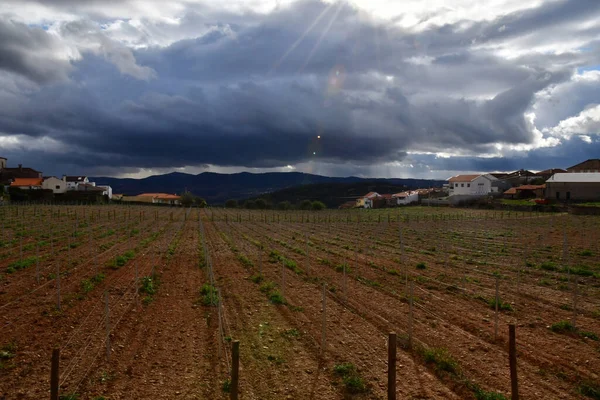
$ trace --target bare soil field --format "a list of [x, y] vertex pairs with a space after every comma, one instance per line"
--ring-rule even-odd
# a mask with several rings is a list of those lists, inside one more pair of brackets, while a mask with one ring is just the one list
[[191, 209], [136, 206], [30, 206], [3, 206], [0, 247], [0, 395], [12, 400], [49, 398], [52, 348], [60, 348], [60, 393], [63, 399], [226, 399], [231, 389], [232, 342], [240, 341], [240, 399], [384, 399], [387, 395], [388, 333], [398, 333], [396, 388], [398, 399], [510, 399], [508, 325], [515, 324], [520, 398], [528, 399], [600, 399], [600, 217], [421, 207], [383, 210], [322, 211], [318, 212], [257, 210]]

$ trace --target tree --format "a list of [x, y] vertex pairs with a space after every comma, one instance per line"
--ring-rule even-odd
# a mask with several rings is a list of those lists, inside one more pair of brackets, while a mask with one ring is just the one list
[[267, 208], [267, 204], [265, 200], [261, 198], [260, 198], [256, 200], [255, 204], [257, 209], [265, 209]]
[[201, 208], [205, 208], [207, 205], [207, 203], [205, 199], [200, 197], [195, 197], [194, 199], [194, 203], [197, 207]]
[[277, 208], [280, 210], [289, 210], [291, 207], [291, 203], [288, 201], [282, 201], [277, 204]]
[[227, 208], [237, 208], [238, 204], [237, 200], [233, 199], [230, 199], [226, 201], [225, 206]]
[[323, 202], [319, 201], [313, 201], [311, 205], [312, 210], [322, 210], [326, 208], [326, 206]]
[[249, 209], [255, 209], [256, 207], [256, 202], [253, 200], [246, 200], [244, 203], [244, 208]]
[[305, 200], [303, 201], [302, 201], [299, 207], [300, 209], [305, 210], [310, 210], [312, 208], [312, 204], [310, 200]]
[[191, 206], [194, 202], [194, 197], [192, 193], [188, 191], [186, 191], [181, 194], [181, 196], [180, 201], [183, 206], [187, 207]]

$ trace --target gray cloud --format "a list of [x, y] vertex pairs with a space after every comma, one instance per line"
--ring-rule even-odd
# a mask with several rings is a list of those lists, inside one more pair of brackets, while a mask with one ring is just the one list
[[70, 62], [55, 58], [52, 53], [60, 50], [60, 41], [40, 28], [31, 28], [21, 23], [0, 19], [0, 70], [2, 70], [21, 75], [41, 84], [55, 81], [66, 80], [71, 67]]

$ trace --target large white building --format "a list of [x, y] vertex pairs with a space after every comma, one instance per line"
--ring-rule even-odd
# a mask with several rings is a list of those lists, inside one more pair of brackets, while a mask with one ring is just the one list
[[458, 175], [449, 179], [449, 195], [465, 195], [480, 196], [498, 192], [498, 179], [489, 174], [483, 174], [479, 175]]
[[66, 193], [67, 189], [67, 183], [65, 180], [52, 176], [48, 177], [45, 177], [42, 182], [42, 188], [48, 190], [52, 190], [54, 194], [59, 194]]

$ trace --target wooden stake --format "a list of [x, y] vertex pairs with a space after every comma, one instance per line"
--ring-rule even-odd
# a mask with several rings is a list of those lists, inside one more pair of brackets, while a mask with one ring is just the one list
[[283, 256], [282, 255], [281, 272], [281, 294], [284, 299], [285, 297], [285, 264]]
[[510, 323], [509, 328], [509, 360], [510, 368], [511, 384], [511, 388], [512, 400], [518, 400], [519, 397], [518, 392], [517, 366], [516, 349], [516, 340], [515, 325]]
[[576, 329], [577, 325], [577, 311], [578, 291], [578, 278], [575, 278], [574, 284], [573, 301], [573, 325]]
[[61, 303], [60, 284], [60, 265], [57, 261], [57, 274], [56, 278], [57, 286], [57, 308], [60, 312], [61, 308]]
[[388, 400], [396, 400], [396, 358], [397, 340], [397, 336], [395, 332], [389, 333], [388, 348], [388, 397], [387, 395]]
[[230, 400], [238, 400], [239, 380], [239, 341], [234, 339], [232, 347], [232, 364], [231, 379], [231, 383]]
[[222, 356], [222, 341], [223, 335], [222, 318], [221, 299], [221, 295], [220, 288], [217, 289], [218, 303], [217, 305], [218, 309], [218, 329], [219, 333], [218, 342], [218, 358], [220, 359]]
[[326, 341], [326, 324], [327, 320], [326, 315], [326, 291], [325, 284], [323, 284], [322, 287], [322, 307], [323, 311], [322, 318], [322, 337], [321, 344], [322, 356], [326, 355], [325, 354], [327, 344]]
[[408, 343], [408, 348], [411, 349], [412, 347], [413, 325], [413, 286], [414, 282], [412, 280], [410, 283], [409, 308], [409, 322]]
[[498, 318], [499, 298], [499, 277], [496, 277], [495, 290], [495, 325], [494, 336], [494, 340], [497, 340], [498, 336]]
[[51, 400], [59, 400], [59, 367], [60, 353], [60, 349], [56, 348], [52, 352], [51, 366], [50, 389], [51, 392], [50, 397]]
[[109, 302], [108, 293], [106, 290], [104, 294], [105, 304], [105, 320], [106, 342], [106, 353], [107, 361], [110, 361], [111, 346], [110, 341], [110, 329], [109, 308]]

